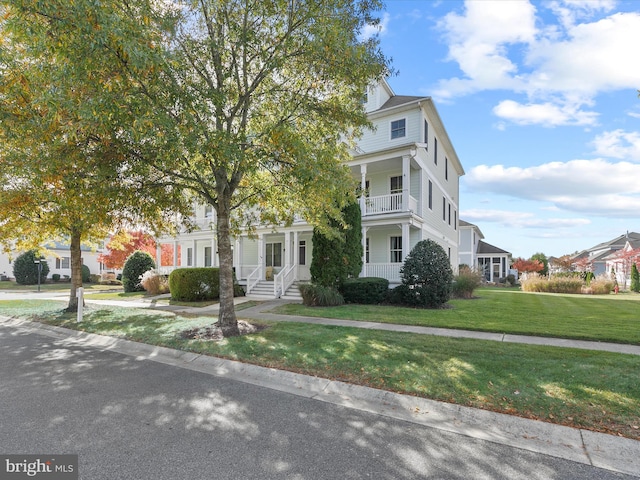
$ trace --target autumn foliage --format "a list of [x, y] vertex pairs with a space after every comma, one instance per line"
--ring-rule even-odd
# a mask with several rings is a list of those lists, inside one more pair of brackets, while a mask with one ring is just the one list
[[[122, 269], [127, 258], [135, 251], [142, 251], [147, 253], [155, 259], [157, 250], [157, 243], [151, 235], [142, 231], [122, 231], [114, 235], [106, 246], [108, 252], [104, 254], [99, 255], [98, 260], [103, 263], [108, 269]], [[171, 244], [161, 244], [161, 266], [172, 266], [174, 262], [174, 246]], [[180, 245], [178, 248], [178, 264], [180, 264]]]
[[544, 265], [541, 261], [537, 260], [526, 260], [522, 258], [518, 258], [512, 263], [512, 268], [516, 269], [521, 273], [525, 272], [538, 273], [544, 269]]

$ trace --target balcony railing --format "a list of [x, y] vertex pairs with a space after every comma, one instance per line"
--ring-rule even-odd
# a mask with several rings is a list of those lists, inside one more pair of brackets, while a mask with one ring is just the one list
[[[388, 213], [393, 213], [411, 211], [418, 213], [418, 200], [408, 194], [402, 193], [396, 193], [362, 198], [363, 209], [363, 215], [372, 215]], [[407, 195], [407, 201], [405, 206], [404, 195]]]

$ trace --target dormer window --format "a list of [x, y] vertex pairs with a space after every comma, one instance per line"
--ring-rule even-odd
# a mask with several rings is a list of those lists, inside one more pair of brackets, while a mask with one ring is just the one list
[[402, 119], [391, 122], [391, 139], [401, 138], [406, 136], [406, 119]]

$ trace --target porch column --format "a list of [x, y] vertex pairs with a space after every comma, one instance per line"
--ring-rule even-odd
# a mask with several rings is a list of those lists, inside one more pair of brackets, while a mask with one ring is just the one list
[[211, 253], [212, 251], [211, 266], [215, 267], [219, 265], [218, 254], [217, 250], [216, 245], [215, 237], [211, 237]]
[[198, 266], [197, 259], [197, 244], [195, 239], [193, 239], [192, 242], [192, 265], [190, 266], [196, 267]]
[[259, 234], [258, 239], [258, 266], [263, 267], [264, 265], [264, 236], [263, 234]]
[[290, 246], [291, 238], [290, 231], [286, 231], [285, 234], [284, 250], [283, 254], [285, 258], [285, 261], [284, 268], [288, 268], [291, 263], [291, 253], [290, 249], [291, 245]]
[[410, 251], [410, 231], [408, 222], [401, 225], [402, 233], [402, 255], [403, 263], [405, 258], [409, 255]]
[[367, 235], [369, 227], [364, 227], [363, 225], [362, 230], [362, 246], [363, 250], [362, 261], [363, 265], [362, 272], [362, 276], [367, 278], [368, 274], [368, 266], [366, 260], [366, 243]]
[[298, 235], [299, 235], [298, 231], [294, 231], [293, 252], [293, 264], [295, 268], [294, 269], [294, 280], [298, 280], [299, 253], [299, 242]]
[[240, 237], [236, 237], [234, 241], [233, 264], [236, 269], [236, 278], [239, 279], [242, 277], [242, 259], [241, 242]]
[[361, 188], [362, 194], [360, 198], [361, 214], [362, 216], [366, 215], [366, 183], [367, 165], [360, 165], [361, 173]]
[[179, 242], [176, 240], [174, 240], [173, 249], [173, 266], [176, 267], [178, 266], [178, 252]]
[[410, 155], [403, 155], [402, 158], [403, 185], [402, 200], [402, 211], [409, 211], [410, 172]]
[[162, 266], [162, 246], [160, 243], [156, 243], [156, 264], [158, 268]]

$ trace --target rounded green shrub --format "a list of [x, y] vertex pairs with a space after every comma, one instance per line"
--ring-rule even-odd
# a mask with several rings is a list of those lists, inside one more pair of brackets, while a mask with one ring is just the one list
[[13, 264], [13, 275], [17, 283], [23, 285], [33, 285], [38, 283], [38, 264], [35, 263], [37, 259], [41, 264], [40, 279], [40, 283], [44, 283], [50, 270], [46, 261], [40, 258], [40, 253], [36, 250], [30, 250], [18, 256]]
[[82, 282], [85, 283], [89, 283], [91, 280], [91, 274], [90, 270], [88, 266], [83, 264], [81, 268], [82, 272]]
[[385, 302], [389, 289], [389, 282], [386, 278], [372, 277], [363, 277], [361, 278], [354, 278], [346, 279], [341, 286], [340, 291], [346, 303], [367, 304], [379, 304]]
[[122, 281], [125, 292], [145, 291], [140, 282], [142, 276], [146, 271], [156, 268], [155, 262], [151, 256], [147, 252], [139, 251], [135, 251], [126, 260], [123, 268], [122, 277]]
[[399, 290], [403, 298], [403, 303], [413, 306], [432, 308], [438, 308], [444, 305], [450, 298], [452, 289], [453, 273], [447, 253], [439, 244], [431, 240], [424, 240], [417, 243], [406, 259], [400, 271], [403, 288]]

